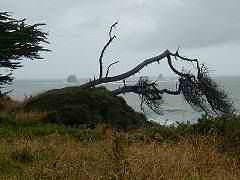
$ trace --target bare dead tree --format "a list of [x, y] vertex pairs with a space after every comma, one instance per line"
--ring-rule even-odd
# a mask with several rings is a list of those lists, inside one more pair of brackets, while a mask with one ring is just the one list
[[[121, 87], [112, 91], [112, 94], [115, 96], [125, 93], [135, 93], [140, 97], [141, 101], [141, 108], [144, 104], [146, 105], [155, 112], [159, 114], [162, 112], [161, 106], [163, 102], [162, 97], [163, 94], [176, 95], [183, 95], [184, 99], [197, 111], [202, 111], [208, 114], [219, 114], [232, 113], [234, 112], [234, 108], [232, 103], [223, 89], [221, 89], [215, 81], [209, 77], [209, 73], [206, 65], [199, 63], [198, 59], [193, 59], [182, 56], [179, 53], [179, 49], [174, 53], [167, 50], [157, 56], [146, 59], [136, 66], [128, 71], [118, 75], [114, 76], [109, 76], [110, 68], [114, 65], [120, 61], [112, 62], [107, 68], [105, 77], [103, 77], [103, 57], [105, 52], [109, 46], [116, 37], [115, 35], [112, 35], [112, 29], [119, 23], [115, 22], [110, 28], [109, 33], [109, 39], [103, 48], [100, 55], [99, 60], [100, 71], [99, 78], [81, 85], [80, 88], [91, 88], [101, 84], [109, 83], [110, 82], [123, 81], [125, 84]], [[139, 78], [138, 82], [134, 85], [126, 85], [125, 82], [126, 79], [134, 75], [150, 64], [157, 63], [159, 64], [162, 60], [167, 60], [168, 65], [173, 72], [178, 76], [178, 83], [175, 90], [165, 89], [161, 89], [161, 85], [156, 81], [152, 81], [146, 78]], [[184, 61], [193, 63], [197, 70], [197, 75], [195, 75], [190, 72], [188, 73], [181, 71], [174, 67], [173, 60], [178, 61]]]

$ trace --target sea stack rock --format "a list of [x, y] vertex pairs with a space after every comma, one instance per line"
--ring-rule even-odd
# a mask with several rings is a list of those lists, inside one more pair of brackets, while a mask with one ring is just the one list
[[74, 75], [69, 75], [67, 78], [67, 82], [70, 83], [77, 83], [78, 81], [77, 77]]

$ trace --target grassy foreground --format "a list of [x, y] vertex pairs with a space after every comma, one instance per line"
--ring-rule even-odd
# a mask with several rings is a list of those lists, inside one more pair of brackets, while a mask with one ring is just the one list
[[172, 126], [168, 127], [153, 124], [151, 127], [130, 129], [127, 130], [115, 129], [108, 125], [102, 124], [93, 129], [85, 128], [76, 128], [59, 124], [49, 123], [48, 117], [46, 113], [24, 112], [20, 110], [16, 111], [12, 111], [15, 107], [16, 103], [8, 103], [4, 107], [0, 113], [0, 179], [77, 179], [104, 179], [118, 180], [128, 179], [141, 180], [149, 179], [153, 180], [157, 179], [188, 180], [219, 180], [224, 179], [236, 180], [240, 179], [240, 117], [236, 116], [227, 116], [215, 119], [202, 118], [196, 125], [186, 124], [180, 124], [176, 127]]

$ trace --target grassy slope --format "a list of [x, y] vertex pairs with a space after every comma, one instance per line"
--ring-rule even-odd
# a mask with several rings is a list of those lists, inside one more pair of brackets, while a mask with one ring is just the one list
[[[101, 125], [94, 129], [81, 129], [66, 127], [60, 125], [45, 123], [45, 113], [11, 113], [1, 112], [0, 117], [0, 179], [154, 179], [182, 179], [186, 180], [205, 179], [240, 179], [240, 160], [238, 152], [238, 135], [240, 124], [239, 117], [227, 117], [216, 120], [203, 120], [196, 126], [180, 124], [177, 128], [171, 127], [156, 126], [151, 128], [132, 130], [127, 131], [115, 130], [105, 125]], [[233, 142], [228, 145], [227, 142]], [[229, 145], [230, 149], [226, 149]]]

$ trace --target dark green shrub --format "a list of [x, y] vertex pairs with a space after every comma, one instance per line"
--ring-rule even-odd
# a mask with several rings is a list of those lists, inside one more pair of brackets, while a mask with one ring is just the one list
[[27, 102], [24, 107], [25, 111], [48, 111], [48, 122], [64, 124], [70, 126], [89, 127], [94, 128], [98, 124], [109, 124], [113, 127], [118, 128], [135, 128], [142, 127], [148, 124], [144, 115], [140, 113], [135, 112], [131, 107], [127, 105], [125, 101], [122, 97], [118, 97], [112, 96], [111, 92], [106, 89], [107, 88], [102, 87], [86, 89], [82, 89], [78, 87], [70, 87], [56, 90], [52, 90], [34, 97]]

